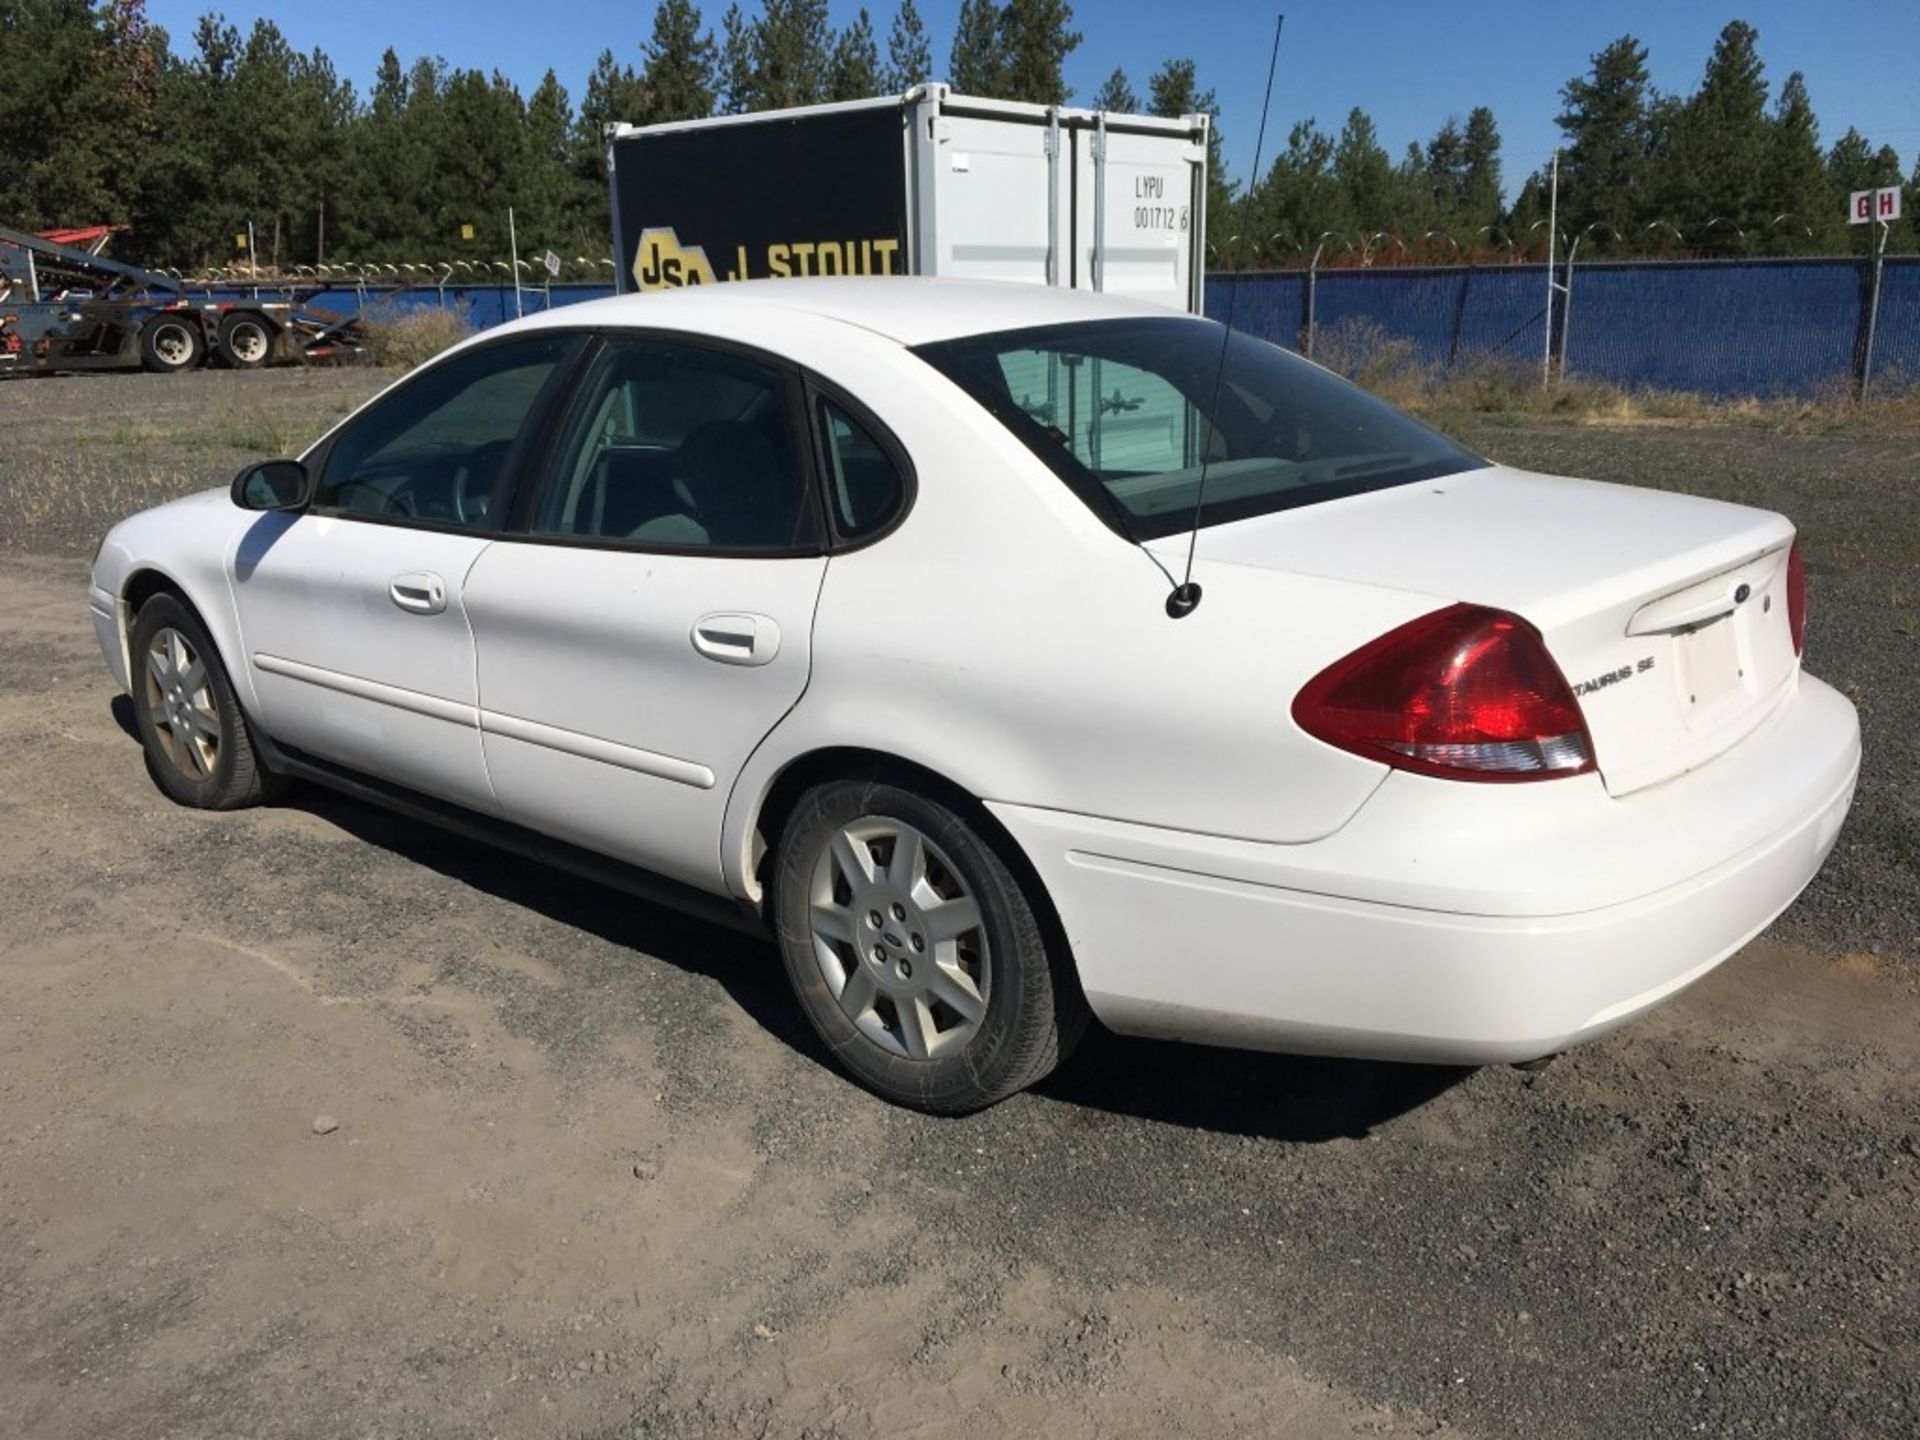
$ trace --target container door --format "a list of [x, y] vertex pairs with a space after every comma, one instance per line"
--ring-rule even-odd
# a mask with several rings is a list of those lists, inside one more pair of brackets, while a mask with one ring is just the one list
[[[1049, 128], [1044, 124], [948, 115], [936, 120], [930, 169], [935, 202], [929, 231], [922, 235], [919, 274], [1046, 284], [1049, 279], [1049, 237], [1056, 222], [1063, 255], [1058, 283], [1069, 283], [1066, 272], [1068, 156], [1053, 167], [1047, 153]], [[1049, 170], [1058, 193], [1058, 211], [1049, 211]]]
[[1182, 137], [1105, 131], [1105, 167], [1100, 167], [1095, 153], [1101, 138], [1096, 128], [1074, 130], [1074, 160], [1078, 169], [1075, 266], [1078, 288], [1097, 289], [1182, 310], [1195, 309], [1193, 262], [1198, 216], [1194, 193], [1203, 174], [1204, 150]]

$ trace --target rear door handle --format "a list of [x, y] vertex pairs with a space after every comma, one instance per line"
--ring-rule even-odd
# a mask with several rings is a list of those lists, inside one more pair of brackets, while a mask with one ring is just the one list
[[690, 636], [692, 645], [700, 654], [719, 663], [747, 666], [760, 666], [769, 663], [779, 651], [780, 627], [771, 617], [750, 613], [722, 612], [703, 616], [694, 623]]
[[394, 577], [390, 584], [389, 597], [396, 606], [413, 613], [426, 614], [440, 614], [446, 609], [446, 584], [439, 575], [428, 572], [415, 572]]

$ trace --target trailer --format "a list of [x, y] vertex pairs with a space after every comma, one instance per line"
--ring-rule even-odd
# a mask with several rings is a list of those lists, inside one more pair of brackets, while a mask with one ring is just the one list
[[211, 363], [237, 370], [356, 356], [365, 348], [356, 318], [308, 308], [294, 290], [275, 300], [253, 293], [192, 292], [184, 282], [161, 272], [124, 264], [100, 254], [108, 227], [57, 234], [90, 242], [87, 248], [0, 226], [0, 375], [146, 368], [154, 373], [177, 373]]
[[944, 85], [924, 85], [895, 97], [640, 127], [614, 123], [606, 131], [617, 273], [622, 292], [764, 277], [900, 274], [989, 278], [1112, 292], [1200, 314], [1203, 304], [1208, 116], [1200, 114], [1171, 119], [964, 97]]

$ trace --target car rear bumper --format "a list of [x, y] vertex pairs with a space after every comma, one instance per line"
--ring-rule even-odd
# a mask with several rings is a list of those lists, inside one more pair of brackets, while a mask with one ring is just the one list
[[1342, 831], [1307, 845], [1269, 845], [1163, 830], [1012, 805], [991, 806], [1036, 866], [1062, 918], [1091, 1007], [1116, 1031], [1254, 1048], [1447, 1063], [1489, 1063], [1537, 1058], [1604, 1033], [1698, 979], [1745, 944], [1794, 900], [1832, 849], [1852, 799], [1860, 753], [1857, 717], [1844, 696], [1805, 676], [1793, 695], [1761, 729], [1699, 770], [1621, 800], [1608, 796], [1597, 776], [1527, 785], [1473, 785], [1394, 773]]

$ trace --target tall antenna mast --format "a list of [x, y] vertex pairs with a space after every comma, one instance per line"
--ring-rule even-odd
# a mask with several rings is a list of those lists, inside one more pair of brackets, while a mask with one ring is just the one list
[[[1195, 552], [1216, 425], [1241, 282], [1236, 278], [1230, 296], [1210, 405], [1206, 417], [1201, 467], [1197, 485], [1192, 528], [1183, 580], [1169, 594], [1165, 608], [1170, 618], [1183, 618], [1197, 608], [1202, 589], [1192, 581]], [[1250, 209], [1261, 178], [1260, 169], [1284, 17], [1282, 13], [1277, 15], [1259, 129], [1243, 207]]]

